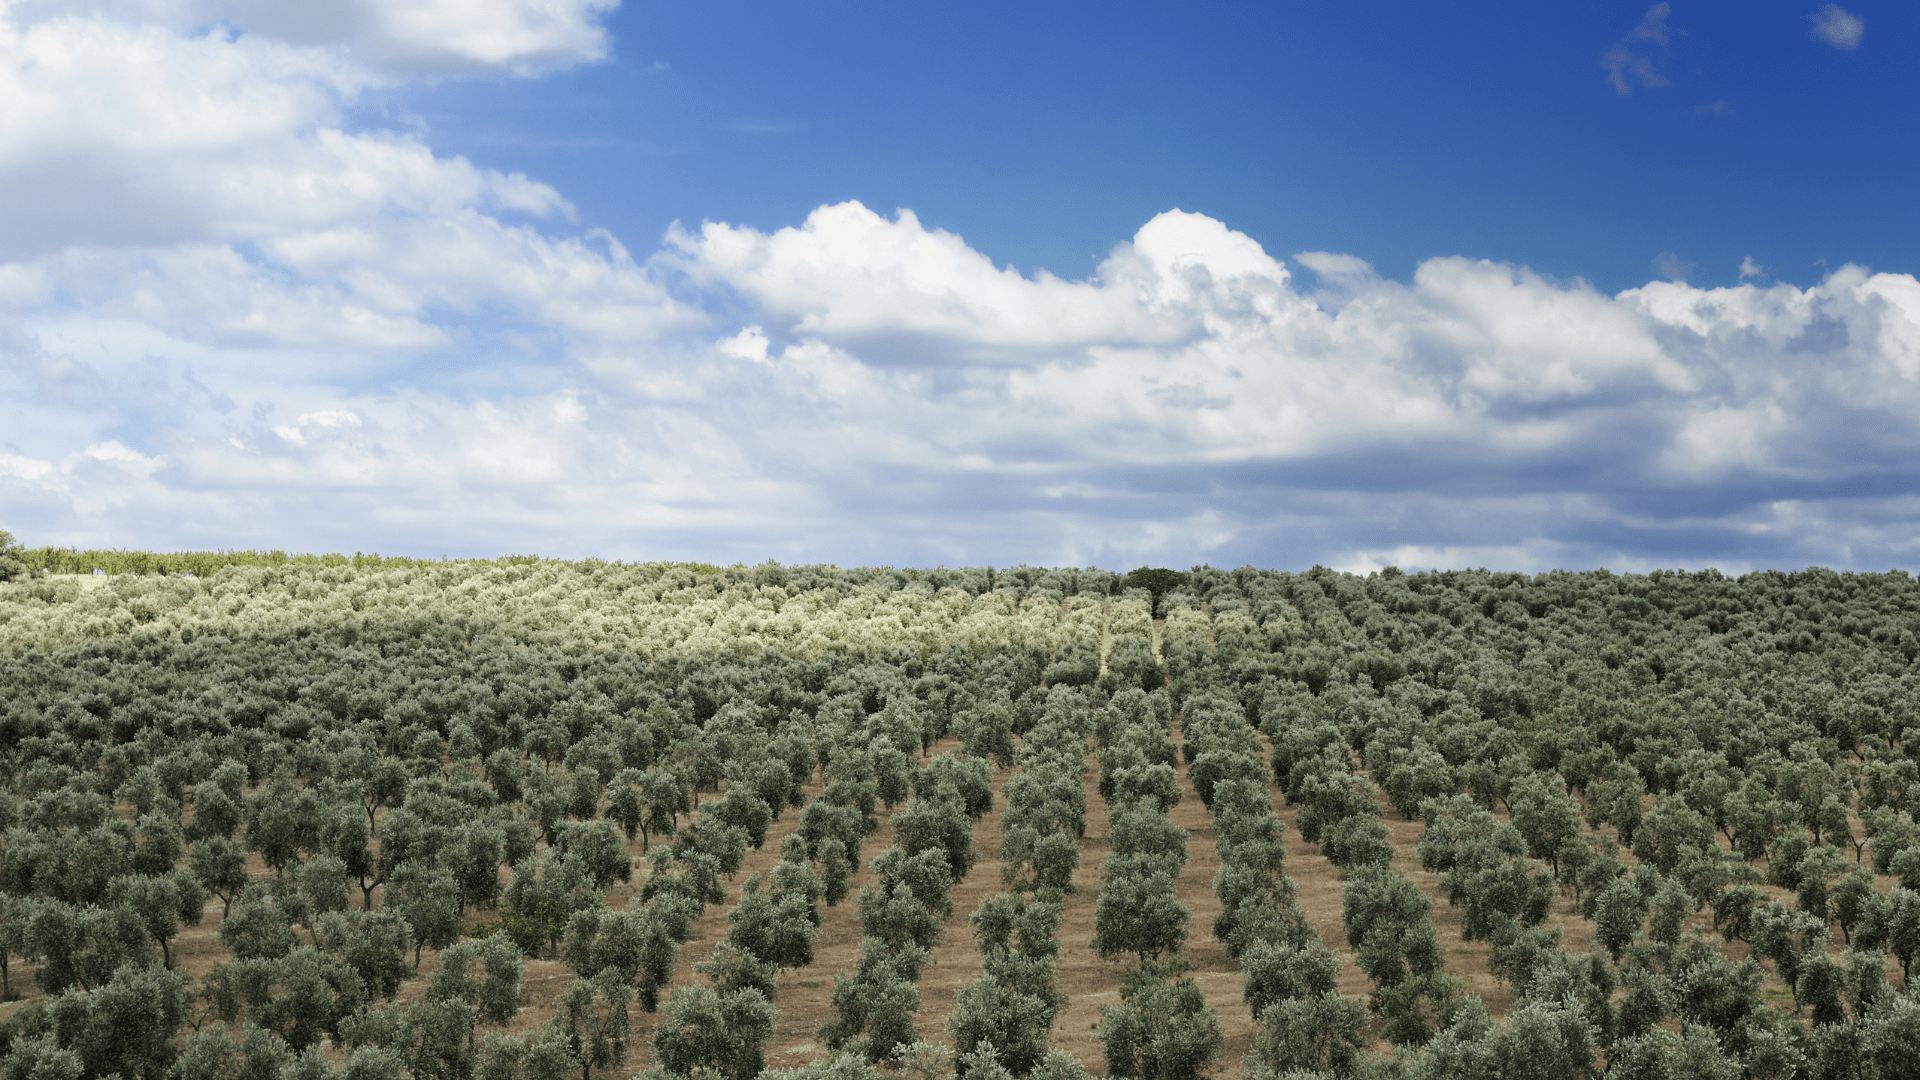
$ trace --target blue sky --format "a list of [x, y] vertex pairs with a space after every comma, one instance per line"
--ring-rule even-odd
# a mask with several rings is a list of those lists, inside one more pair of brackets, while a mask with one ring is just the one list
[[627, 5], [609, 16], [614, 58], [538, 81], [486, 79], [407, 88], [383, 104], [426, 125], [436, 148], [556, 182], [588, 221], [643, 245], [674, 221], [726, 220], [772, 231], [824, 204], [854, 198], [882, 211], [908, 206], [1000, 262], [1082, 277], [1152, 214], [1175, 207], [1215, 216], [1275, 251], [1336, 250], [1357, 255], [1396, 279], [1436, 254], [1512, 261], [1613, 292], [1645, 282], [1661, 252], [1674, 252], [1700, 284], [1737, 284], [1743, 258], [1804, 283], [1847, 261], [1913, 273], [1920, 212], [1911, 196], [1920, 151], [1906, 106], [1915, 88], [1905, 65], [1920, 19], [1907, 4], [1872, 9], [1872, 38], [1847, 51], [1816, 40], [1808, 3], [1683, 4], [1664, 19], [1669, 44], [1643, 38], [1628, 44], [1668, 85], [1616, 92], [1602, 61], [1648, 14], [1637, 4], [974, 4], [907, 9], [895, 4], [718, 3], [673, 9]]
[[18, 390], [0, 403], [0, 523], [30, 542], [159, 548], [231, 546], [840, 562], [1572, 567], [1911, 566], [1920, 511], [1920, 318], [1910, 64], [1920, 19], [1904, 4], [966, 5], [349, 0], [323, 7], [254, 0], [14, 0], [0, 24], [0, 364]]

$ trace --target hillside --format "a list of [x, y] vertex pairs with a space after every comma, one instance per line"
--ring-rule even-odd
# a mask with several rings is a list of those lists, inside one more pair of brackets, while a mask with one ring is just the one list
[[931, 570], [96, 553], [39, 552], [34, 576], [0, 586], [0, 925], [7, 1076], [496, 1080], [759, 1073], [1074, 1076], [1351, 1075], [1900, 1076], [1920, 1024], [1904, 971], [1920, 952], [1920, 766], [1905, 751], [1915, 719], [1920, 591], [1906, 575], [1386, 572]]

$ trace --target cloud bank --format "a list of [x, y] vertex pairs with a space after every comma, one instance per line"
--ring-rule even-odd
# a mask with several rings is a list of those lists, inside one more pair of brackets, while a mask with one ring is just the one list
[[1084, 281], [1014, 271], [915, 215], [842, 202], [772, 232], [717, 221], [676, 227], [642, 251], [577, 225], [561, 191], [437, 153], [418, 136], [349, 126], [355, 96], [386, 82], [481, 70], [523, 75], [603, 56], [602, 2], [485, 4], [349, 5], [302, 22], [278, 6], [150, 2], [8, 7], [0, 29], [0, 161], [0, 363], [13, 390], [0, 405], [0, 523], [30, 541], [138, 547], [276, 546], [325, 549], [877, 562], [1411, 566], [1899, 565], [1913, 561], [1920, 504], [1920, 281], [1848, 265], [1816, 283], [1707, 289], [1663, 280], [1611, 296], [1509, 264], [1436, 257], [1396, 282], [1351, 255], [1310, 251], [1279, 258], [1226, 223], [1173, 209], [1146, 222]]

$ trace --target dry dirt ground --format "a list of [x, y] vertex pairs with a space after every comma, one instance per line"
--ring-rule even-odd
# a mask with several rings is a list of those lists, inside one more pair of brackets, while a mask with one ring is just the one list
[[[1110, 852], [1106, 809], [1096, 790], [1097, 770], [1090, 753], [1087, 772], [1088, 816], [1074, 892], [1063, 905], [1057, 983], [1068, 999], [1051, 1035], [1053, 1045], [1075, 1057], [1097, 1075], [1105, 1072], [1098, 1035], [1101, 1007], [1117, 1003], [1122, 964], [1101, 960], [1091, 947], [1101, 863]], [[1193, 792], [1184, 762], [1177, 767], [1184, 796], [1170, 817], [1189, 832], [1188, 861], [1178, 880], [1178, 898], [1193, 911], [1184, 954], [1226, 1037], [1216, 1074], [1237, 1074], [1257, 1030], [1242, 999], [1239, 966], [1210, 932], [1220, 907], [1211, 887], [1218, 860], [1210, 815]], [[770, 1067], [794, 1067], [826, 1053], [814, 1032], [831, 1014], [829, 999], [835, 974], [854, 968], [859, 948], [858, 890], [873, 879], [870, 862], [892, 843], [892, 830], [883, 810], [881, 829], [867, 841], [847, 899], [824, 911], [814, 964], [780, 974], [777, 1028], [766, 1049]], [[942, 1042], [957, 993], [982, 973], [967, 917], [982, 901], [1001, 891], [999, 816], [1007, 770], [996, 777], [996, 805], [973, 829], [980, 860], [952, 892], [953, 912], [920, 984], [919, 1034]], [[1488, 972], [1486, 943], [1462, 941], [1459, 916], [1439, 892], [1438, 875], [1421, 870], [1415, 850], [1422, 824], [1401, 820], [1383, 801], [1382, 815], [1397, 851], [1393, 865], [1430, 895], [1449, 970], [1483, 998], [1496, 1018], [1509, 1011], [1514, 992]], [[1295, 815], [1268, 783], [1276, 809], [1289, 828], [1288, 872], [1298, 886], [1300, 901], [1326, 945], [1344, 960], [1341, 992], [1362, 996], [1370, 989], [1346, 945], [1341, 923], [1341, 882], [1337, 870], [1292, 831]], [[533, 959], [526, 962], [524, 1007], [506, 1029], [519, 1033], [544, 1026], [572, 974], [557, 960]], [[197, 980], [227, 956], [216, 938], [221, 904], [213, 900], [200, 926], [185, 928], [172, 946], [175, 967]], [[709, 906], [680, 953], [675, 985], [698, 984], [693, 968], [726, 935], [728, 905]], [[798, 814], [788, 810], [773, 826], [763, 847], [749, 851], [741, 871], [727, 886], [731, 902], [747, 874], [768, 871], [777, 863], [780, 840], [796, 826]], [[653, 1064], [649, 1037], [659, 1017], [635, 1007], [628, 1063], [608, 1075], [625, 1076]], [[1593, 929], [1562, 895], [1548, 923], [1564, 927], [1566, 948], [1585, 949]], [[9, 979], [20, 1000], [0, 1007], [0, 1018], [43, 997], [32, 983], [33, 965], [15, 959]], [[636, 882], [609, 890], [608, 905], [620, 909], [637, 893], [640, 845], [635, 843]], [[1789, 1012], [1794, 1007], [1783, 986], [1769, 972], [1767, 997]], [[418, 999], [427, 984], [423, 977], [403, 986], [400, 1000]], [[418, 974], [432, 975], [438, 960], [428, 951]], [[469, 925], [495, 917], [491, 912], [469, 911]], [[933, 747], [935, 753], [958, 748], [951, 738]], [[1743, 957], [1748, 947], [1735, 942], [1728, 954]], [[254, 876], [268, 873], [255, 859]], [[817, 775], [808, 795], [821, 790]]]

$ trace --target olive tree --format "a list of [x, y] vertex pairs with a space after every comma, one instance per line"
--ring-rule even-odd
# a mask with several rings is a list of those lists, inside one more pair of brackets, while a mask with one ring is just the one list
[[622, 913], [596, 907], [574, 913], [569, 922], [561, 952], [562, 959], [584, 980], [609, 972], [635, 991], [644, 1011], [656, 1011], [660, 991], [670, 980], [679, 949], [670, 925], [655, 908], [648, 906]]
[[1369, 867], [1354, 873], [1343, 888], [1343, 920], [1349, 945], [1355, 950], [1357, 963], [1376, 985], [1374, 1004], [1377, 1011], [1401, 997], [1389, 997], [1388, 991], [1410, 981], [1424, 988], [1432, 983], [1428, 977], [1440, 974], [1443, 960], [1427, 897], [1412, 882], [1386, 867]]
[[456, 1000], [464, 1002], [472, 1009], [478, 1022], [496, 1026], [508, 1023], [519, 1012], [524, 966], [521, 952], [503, 937], [494, 936], [480, 941], [463, 941], [441, 951], [439, 969], [428, 986], [426, 996], [429, 1001]]
[[450, 871], [410, 861], [399, 868], [388, 883], [388, 893], [382, 905], [397, 911], [413, 929], [416, 972], [425, 948], [444, 949], [458, 940], [462, 929], [460, 912], [461, 892], [458, 882]]
[[109, 891], [109, 903], [128, 906], [138, 914], [150, 937], [161, 947], [164, 967], [173, 968], [169, 942], [178, 934], [181, 924], [198, 926], [209, 894], [197, 878], [185, 871], [175, 871], [164, 876], [152, 877], [127, 876], [115, 879]]
[[189, 996], [185, 976], [167, 970], [129, 965], [119, 968], [105, 984], [88, 993], [70, 991], [54, 998], [47, 1005], [47, 1017], [57, 1042], [78, 1054], [89, 1076], [105, 1076], [116, 1073], [128, 1080], [164, 1080], [177, 1054], [173, 1037], [187, 1020]]
[[1028, 825], [1018, 825], [1003, 832], [1002, 862], [1002, 882], [1005, 887], [1048, 897], [1060, 897], [1073, 890], [1072, 875], [1079, 865], [1079, 848], [1073, 837], [1065, 833], [1052, 831], [1043, 833]]
[[1101, 1035], [1108, 1076], [1143, 1080], [1193, 1080], [1218, 1057], [1224, 1042], [1218, 1018], [1206, 1003], [1198, 985], [1191, 978], [1168, 979], [1150, 976], [1127, 980], [1122, 989], [1122, 1004], [1102, 1008]]
[[1043, 1058], [1053, 1011], [1043, 999], [1020, 992], [989, 973], [958, 993], [946, 1030], [957, 1055], [967, 1055], [988, 1044], [997, 1052], [1000, 1065], [1015, 1076], [1024, 1076]]
[[1055, 962], [1058, 950], [1059, 905], [1041, 900], [1029, 900], [1017, 894], [1003, 895], [987, 899], [970, 917], [985, 971], [1012, 989], [1038, 999], [1046, 1005], [1048, 1024], [1065, 1004], [1065, 995], [1055, 986]]
[[694, 971], [708, 978], [719, 993], [726, 994], [749, 987], [759, 990], [770, 1002], [778, 996], [777, 969], [770, 963], [725, 941], [717, 943], [707, 958], [694, 964]]
[[946, 859], [953, 879], [957, 881], [964, 878], [979, 855], [972, 842], [972, 821], [960, 796], [950, 787], [941, 787], [928, 797], [913, 796], [901, 812], [892, 816], [896, 843], [909, 858], [927, 850], [939, 850]]
[[762, 880], [756, 873], [746, 880], [740, 899], [728, 916], [730, 927], [727, 939], [729, 943], [782, 969], [803, 967], [813, 962], [815, 942], [819, 931], [816, 912], [808, 895], [792, 891], [777, 893], [761, 890]]
[[1296, 948], [1288, 943], [1264, 940], [1253, 943], [1241, 956], [1244, 986], [1243, 996], [1255, 1021], [1260, 1023], [1268, 1007], [1286, 1000], [1315, 998], [1332, 992], [1338, 987], [1340, 959], [1316, 939]]
[[666, 1002], [666, 1015], [654, 1029], [652, 1040], [657, 1062], [673, 1074], [690, 1077], [697, 1069], [703, 1078], [710, 1075], [728, 1080], [752, 1080], [764, 1068], [764, 1043], [774, 1030], [776, 1010], [757, 989], [748, 988], [724, 994], [707, 987], [677, 987]]
[[892, 1057], [898, 1047], [911, 1044], [917, 1039], [913, 1019], [921, 1003], [916, 983], [921, 967], [930, 959], [926, 951], [910, 944], [896, 951], [875, 938], [864, 938], [858, 966], [853, 973], [836, 975], [830, 1002], [836, 1016], [817, 1029], [830, 1050], [856, 1053], [873, 1063]]
[[564, 1038], [581, 1067], [582, 1080], [591, 1080], [593, 1068], [618, 1066], [624, 1063], [631, 1031], [628, 1008], [633, 996], [632, 988], [617, 972], [609, 970], [588, 979], [576, 979], [560, 996], [549, 1027]]
[[1155, 860], [1113, 855], [1106, 862], [1107, 875], [1096, 906], [1096, 924], [1093, 945], [1104, 960], [1132, 952], [1144, 961], [1166, 953], [1178, 952], [1186, 937], [1191, 911], [1175, 898], [1174, 878]]
[[281, 958], [240, 960], [213, 968], [205, 978], [203, 993], [213, 1017], [230, 1024], [242, 1019], [254, 1026], [272, 1030], [297, 1052], [316, 1045], [323, 1035], [338, 1036], [340, 1021], [366, 1005], [367, 986], [352, 968], [304, 945]]
[[1305, 996], [1282, 998], [1267, 1005], [1258, 1016], [1259, 1030], [1251, 1057], [1261, 1065], [1278, 1073], [1299, 1072], [1343, 1074], [1350, 1070], [1365, 1043], [1364, 1031], [1368, 1011], [1361, 1001], [1328, 991]]
[[24, 954], [41, 961], [34, 977], [36, 985], [49, 994], [57, 994], [71, 987], [90, 989], [104, 984], [121, 965], [150, 963], [149, 933], [138, 912], [124, 905], [107, 908], [77, 906], [43, 898], [30, 904], [22, 933]]
[[246, 851], [239, 843], [223, 836], [214, 836], [192, 843], [188, 855], [188, 869], [208, 892], [223, 901], [222, 920], [231, 914], [232, 905], [249, 883], [246, 867]]

